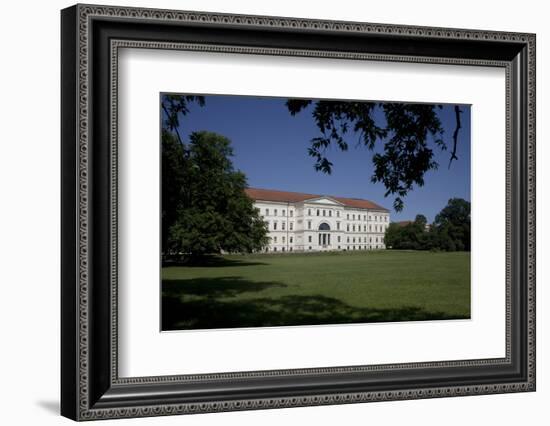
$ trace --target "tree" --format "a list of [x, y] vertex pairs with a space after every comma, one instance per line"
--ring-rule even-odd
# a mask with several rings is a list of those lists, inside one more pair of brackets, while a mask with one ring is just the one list
[[205, 102], [204, 96], [186, 95], [176, 95], [164, 94], [161, 99], [161, 106], [163, 113], [163, 129], [172, 133], [177, 137], [178, 141], [182, 144], [184, 143], [179, 131], [180, 123], [180, 116], [184, 116], [190, 113], [188, 103], [196, 102], [200, 107], [204, 106]]
[[415, 216], [414, 224], [418, 227], [423, 231], [425, 230], [427, 224], [427, 220], [426, 216], [422, 215], [423, 214], [419, 214]]
[[416, 216], [415, 221], [405, 224], [391, 223], [386, 231], [385, 238], [386, 245], [394, 249], [423, 250], [464, 251], [470, 251], [470, 203], [465, 200], [457, 198], [452, 198], [436, 217], [434, 223], [430, 228], [426, 228], [427, 220], [425, 216], [420, 214]]
[[163, 198], [163, 216], [167, 221], [163, 226], [163, 232], [166, 228], [166, 240], [164, 246], [165, 255], [183, 255], [197, 258], [205, 254], [225, 252], [250, 252], [264, 248], [268, 242], [266, 226], [250, 198], [244, 192], [247, 185], [245, 174], [234, 169], [231, 159], [233, 152], [230, 141], [226, 137], [206, 131], [191, 133], [188, 146], [178, 145], [182, 148], [175, 147], [177, 143], [172, 133], [165, 131], [163, 135], [163, 162], [163, 176], [166, 168], [170, 168], [174, 165], [179, 168], [171, 172], [170, 182], [163, 182], [163, 196], [165, 184], [178, 186], [168, 189], [167, 200], [175, 200], [176, 208], [172, 217], [172, 206], [166, 206]]
[[164, 94], [161, 98], [161, 107], [163, 115], [162, 126], [162, 204], [161, 211], [162, 253], [168, 253], [174, 250], [170, 243], [170, 230], [177, 218], [179, 212], [184, 204], [183, 196], [184, 170], [187, 154], [184, 142], [180, 134], [180, 117], [186, 116], [189, 112], [189, 103], [196, 103], [200, 106], [204, 106], [205, 102], [204, 96]]
[[470, 202], [460, 198], [451, 198], [448, 203], [435, 218], [434, 225], [434, 230], [440, 235], [441, 245], [446, 245], [449, 249], [470, 251], [471, 245], [470, 239], [471, 233]]
[[178, 140], [174, 134], [163, 128], [162, 133], [162, 151], [161, 196], [162, 197], [161, 216], [162, 252], [167, 253], [172, 252], [176, 249], [171, 242], [170, 235], [170, 230], [176, 221], [179, 213], [185, 205], [183, 197], [184, 193], [185, 172], [184, 167], [188, 164], [184, 147]]
[[[385, 197], [396, 194], [393, 205], [396, 211], [402, 211], [404, 204], [403, 198], [412, 190], [414, 185], [423, 186], [425, 172], [439, 168], [438, 164], [433, 158], [433, 150], [430, 143], [444, 151], [447, 147], [442, 138], [443, 130], [437, 111], [443, 107], [438, 105], [369, 102], [328, 101], [320, 100], [314, 103], [312, 115], [322, 135], [310, 139], [309, 155], [315, 159], [315, 169], [330, 174], [333, 166], [326, 154], [331, 145], [342, 151], [348, 151], [349, 145], [344, 136], [350, 131], [360, 134], [357, 144], [365, 146], [374, 152], [378, 141], [383, 141], [383, 149], [373, 154], [374, 173], [371, 178], [372, 183], [382, 182], [386, 189]], [[313, 100], [289, 99], [286, 104], [291, 115], [296, 115], [312, 104]], [[449, 163], [449, 168], [453, 160], [457, 160], [457, 152], [458, 133], [461, 126], [460, 118], [461, 110], [455, 105], [456, 126], [453, 136], [453, 146]], [[376, 115], [382, 113], [385, 118], [385, 125], [377, 124]]]
[[401, 246], [402, 237], [401, 232], [401, 227], [395, 222], [390, 223], [385, 232], [384, 240], [386, 247], [395, 249], [399, 249]]

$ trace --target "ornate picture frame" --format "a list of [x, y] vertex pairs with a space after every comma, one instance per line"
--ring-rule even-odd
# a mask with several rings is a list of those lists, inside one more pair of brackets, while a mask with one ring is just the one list
[[[76, 5], [61, 11], [62, 98], [62, 266], [61, 299], [62, 339], [61, 414], [74, 420], [85, 420], [257, 409], [531, 391], [535, 391], [535, 34], [361, 23], [88, 5]], [[145, 377], [118, 377], [117, 269], [118, 249], [117, 123], [118, 51], [127, 47], [139, 49], [188, 50], [245, 54], [497, 67], [506, 71], [506, 222], [506, 357], [500, 358], [351, 366]]]

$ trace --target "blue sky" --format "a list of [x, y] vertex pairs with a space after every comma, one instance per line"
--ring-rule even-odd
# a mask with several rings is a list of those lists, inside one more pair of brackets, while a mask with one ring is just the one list
[[[205, 107], [190, 103], [190, 113], [180, 120], [180, 133], [185, 141], [192, 131], [206, 130], [219, 133], [231, 139], [234, 151], [233, 166], [246, 174], [249, 186], [262, 188], [369, 199], [389, 209], [392, 221], [413, 219], [418, 214], [424, 214], [430, 223], [451, 197], [459, 197], [470, 201], [470, 106], [462, 106], [463, 113], [457, 153], [458, 159], [448, 168], [450, 152], [434, 147], [434, 158], [439, 164], [439, 169], [426, 172], [424, 187], [416, 187], [404, 198], [405, 208], [398, 213], [393, 210], [393, 196], [384, 197], [385, 189], [382, 183], [371, 183], [370, 178], [373, 173], [372, 152], [361, 146], [356, 148], [358, 137], [355, 133], [348, 133], [349, 151], [342, 152], [335, 148], [330, 149], [327, 156], [333, 163], [332, 175], [327, 175], [314, 169], [314, 159], [306, 153], [311, 139], [320, 133], [311, 116], [311, 107], [292, 117], [285, 106], [286, 98], [269, 98], [213, 95], [205, 97]], [[455, 124], [454, 105], [445, 105], [438, 113], [445, 131], [444, 138], [450, 148]], [[383, 119], [380, 115], [377, 120]]]

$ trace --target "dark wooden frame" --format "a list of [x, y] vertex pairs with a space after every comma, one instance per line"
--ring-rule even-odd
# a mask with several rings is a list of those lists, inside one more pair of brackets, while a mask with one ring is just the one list
[[[535, 35], [527, 34], [251, 16], [81, 5], [77, 5], [61, 11], [62, 81], [62, 269], [61, 414], [79, 420], [282, 407], [511, 392], [535, 391]], [[507, 287], [507, 349], [505, 358], [370, 366], [347, 366], [297, 370], [283, 370], [186, 376], [119, 378], [117, 373], [116, 200], [116, 49], [126, 46], [171, 49], [219, 50], [240, 53], [333, 57], [348, 59], [495, 66], [505, 68], [507, 77], [507, 230], [506, 271]]]

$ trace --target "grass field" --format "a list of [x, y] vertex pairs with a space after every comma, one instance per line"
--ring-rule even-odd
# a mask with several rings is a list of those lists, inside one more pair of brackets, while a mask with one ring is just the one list
[[363, 251], [357, 252], [312, 253], [279, 255], [246, 255], [224, 256], [202, 266], [175, 266], [162, 268], [162, 326], [164, 330], [329, 324], [447, 319], [462, 319], [470, 317], [470, 254], [465, 252], [445, 253], [402, 251]]

